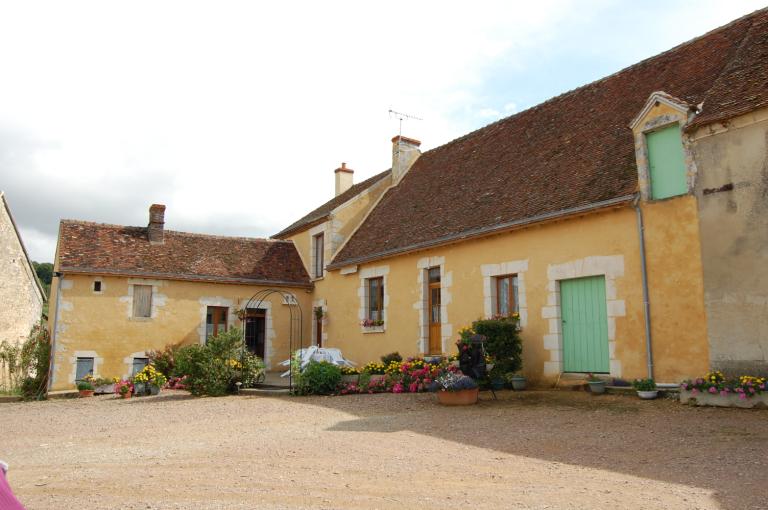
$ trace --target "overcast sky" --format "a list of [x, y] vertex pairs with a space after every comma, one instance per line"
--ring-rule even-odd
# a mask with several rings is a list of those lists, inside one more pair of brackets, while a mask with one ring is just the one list
[[398, 121], [387, 114], [390, 108], [423, 118], [403, 123], [403, 134], [420, 139], [426, 150], [561, 93], [614, 72], [764, 6], [764, 1], [740, 0], [659, 1], [413, 2], [238, 2], [230, 1], [36, 2], [0, 2], [0, 190], [4, 190], [33, 260], [53, 261], [59, 219], [66, 218], [132, 225], [146, 225], [150, 202], [167, 204], [166, 229], [258, 237], [271, 235], [333, 196], [333, 170], [344, 160], [353, 169], [356, 183], [390, 167], [390, 139], [398, 132]]

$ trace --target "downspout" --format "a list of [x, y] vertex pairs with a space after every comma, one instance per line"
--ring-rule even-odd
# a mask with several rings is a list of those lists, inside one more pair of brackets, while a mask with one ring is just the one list
[[647, 377], [653, 380], [653, 362], [652, 345], [651, 322], [648, 281], [644, 229], [644, 224], [642, 211], [639, 204], [640, 198], [640, 194], [638, 193], [632, 203], [636, 213], [641, 265], [641, 272], [643, 296], [645, 332], [647, 359]]
[[49, 362], [48, 387], [48, 392], [51, 389], [53, 380], [56, 345], [57, 328], [60, 310], [61, 283], [64, 275], [60, 272], [56, 272], [52, 275], [57, 278], [56, 295], [55, 310], [53, 324], [51, 334], [51, 349]]

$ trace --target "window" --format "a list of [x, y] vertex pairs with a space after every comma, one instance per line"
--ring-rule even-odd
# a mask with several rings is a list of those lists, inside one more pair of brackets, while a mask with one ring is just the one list
[[148, 358], [133, 357], [131, 376], [133, 376], [140, 372], [147, 366], [149, 362]]
[[367, 319], [374, 321], [383, 321], [384, 281], [383, 283], [383, 277], [381, 277], [367, 279], [367, 292], [368, 300]]
[[207, 308], [206, 323], [206, 338], [217, 335], [226, 331], [227, 329], [227, 325], [228, 307], [220, 307], [210, 306]]
[[152, 285], [133, 285], [133, 317], [142, 318], [147, 318], [151, 317], [152, 297]]
[[94, 358], [90, 357], [78, 357], [76, 360], [76, 382], [82, 381], [87, 375], [93, 375], [94, 367]]
[[686, 169], [683, 150], [681, 133], [679, 125], [675, 124], [659, 130], [647, 133], [646, 137], [651, 189], [651, 199], [661, 199], [686, 194], [688, 190], [686, 176]]
[[496, 282], [496, 314], [505, 317], [509, 316], [513, 313], [519, 313], [518, 294], [518, 275], [503, 275], [495, 278]]
[[313, 237], [314, 263], [314, 278], [323, 278], [324, 260], [324, 234], [320, 233]]
[[102, 282], [99, 280], [95, 280], [93, 283], [93, 291], [98, 293], [102, 291]]

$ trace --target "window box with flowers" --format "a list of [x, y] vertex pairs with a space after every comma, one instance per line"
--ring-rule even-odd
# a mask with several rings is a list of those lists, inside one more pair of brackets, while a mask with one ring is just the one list
[[384, 324], [385, 324], [383, 320], [364, 319], [360, 324], [362, 328], [363, 333], [381, 333], [385, 331]]
[[768, 383], [765, 378], [744, 375], [737, 378], [728, 379], [721, 371], [707, 373], [706, 377], [683, 381], [680, 386], [680, 403], [702, 406], [733, 407], [748, 408], [768, 406]]

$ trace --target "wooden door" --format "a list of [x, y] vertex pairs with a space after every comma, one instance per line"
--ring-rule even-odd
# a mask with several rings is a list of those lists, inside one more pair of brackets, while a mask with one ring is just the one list
[[560, 282], [564, 372], [573, 372], [610, 373], [609, 357], [607, 325], [607, 310], [605, 294], [605, 276], [590, 277], [566, 280]]
[[266, 315], [264, 311], [260, 309], [248, 309], [245, 323], [245, 333], [246, 345], [250, 352], [264, 360], [265, 355], [265, 335]]
[[428, 270], [428, 305], [429, 327], [429, 354], [442, 354], [441, 325], [441, 291], [440, 268], [432, 268]]
[[316, 346], [321, 349], [322, 346], [322, 316], [318, 317], [316, 313], [315, 318], [315, 322]]

